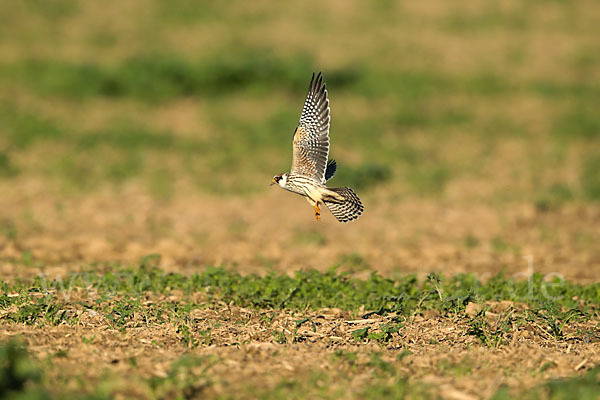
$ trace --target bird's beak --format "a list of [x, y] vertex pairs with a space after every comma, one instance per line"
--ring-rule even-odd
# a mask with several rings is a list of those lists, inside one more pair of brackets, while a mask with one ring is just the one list
[[276, 183], [275, 179], [274, 178], [270, 184], [270, 186], [271, 186]]

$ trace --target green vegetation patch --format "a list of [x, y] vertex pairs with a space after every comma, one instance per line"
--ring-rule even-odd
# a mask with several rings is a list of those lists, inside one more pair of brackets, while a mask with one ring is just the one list
[[8, 144], [19, 149], [25, 148], [31, 145], [37, 141], [51, 141], [62, 140], [65, 135], [64, 131], [56, 124], [52, 121], [41, 117], [32, 112], [29, 112], [18, 109], [10, 105], [0, 104], [0, 123], [4, 128], [8, 136], [3, 139], [8, 140]]
[[[529, 400], [545, 399], [556, 400], [566, 400], [570, 399], [585, 400], [596, 400], [600, 394], [600, 367], [597, 366], [592, 368], [582, 376], [551, 380], [534, 388], [527, 393], [522, 393], [517, 397]], [[514, 394], [507, 387], [503, 387], [496, 392], [492, 398], [494, 400], [501, 400], [514, 398]]]
[[[434, 275], [421, 282], [413, 275], [395, 279], [385, 278], [375, 273], [363, 280], [332, 270], [328, 272], [298, 271], [294, 276], [272, 273], [265, 276], [242, 275], [217, 266], [189, 276], [143, 267], [136, 269], [119, 269], [102, 275], [93, 273], [78, 273], [55, 279], [39, 276], [30, 282], [1, 283], [0, 308], [13, 310], [4, 315], [2, 319], [25, 324], [43, 323], [53, 325], [70, 321], [67, 304], [70, 294], [93, 289], [96, 300], [88, 299], [83, 305], [106, 316], [115, 327], [126, 327], [136, 313], [144, 313], [160, 322], [170, 316], [183, 317], [195, 308], [203, 308], [217, 301], [261, 309], [287, 309], [296, 310], [330, 308], [339, 308], [355, 312], [361, 308], [380, 315], [391, 313], [398, 315], [408, 315], [430, 309], [443, 313], [463, 313], [467, 304], [502, 300], [530, 304], [532, 311], [550, 312], [549, 321], [556, 324], [574, 317], [590, 317], [598, 313], [600, 302], [600, 283], [580, 285], [557, 279], [546, 282], [541, 274], [535, 274], [528, 280], [515, 281], [501, 274], [482, 283], [474, 275], [460, 274], [450, 278]], [[185, 293], [183, 298], [146, 307], [141, 304], [146, 293], [168, 294], [174, 291]], [[206, 299], [192, 301], [189, 296], [195, 293], [206, 293]], [[475, 336], [486, 330], [483, 325], [473, 327]], [[363, 332], [359, 337], [368, 336], [369, 332]], [[573, 314], [561, 314], [573, 309]], [[561, 329], [549, 327], [557, 332]]]
[[592, 104], [581, 104], [575, 107], [561, 115], [555, 120], [552, 131], [556, 135], [568, 139], [575, 139], [579, 138], [586, 139], [594, 139], [600, 137], [600, 114], [596, 106], [598, 99]]
[[[176, 97], [197, 95], [202, 96], [217, 96], [244, 89], [264, 91], [276, 88], [297, 91], [305, 88], [313, 63], [310, 58], [301, 54], [287, 59], [275, 56], [268, 51], [246, 49], [241, 51], [224, 52], [201, 60], [191, 60], [172, 54], [144, 54], [130, 57], [112, 67], [91, 63], [73, 63], [55, 60], [32, 60], [4, 67], [0, 75], [15, 77], [41, 94], [76, 99], [83, 99], [95, 97], [118, 98], [132, 98], [148, 102], [162, 101]], [[339, 88], [346, 86], [359, 78], [359, 69], [348, 68], [327, 72], [327, 82]]]

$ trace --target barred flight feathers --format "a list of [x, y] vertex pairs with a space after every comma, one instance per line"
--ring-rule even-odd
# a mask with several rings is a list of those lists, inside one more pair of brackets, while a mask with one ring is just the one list
[[326, 88], [321, 72], [316, 76], [313, 74], [298, 126], [296, 129], [293, 140], [293, 156], [291, 172], [309, 177], [320, 183], [324, 183], [330, 144], [329, 138], [330, 116], [329, 102]]
[[316, 221], [320, 221], [320, 206], [325, 205], [339, 222], [349, 222], [357, 219], [363, 213], [364, 208], [360, 200], [353, 190], [347, 187], [337, 188], [330, 188], [325, 185], [327, 181], [333, 177], [337, 169], [337, 164], [335, 160], [328, 160], [330, 143], [329, 135], [330, 121], [330, 110], [327, 90], [322, 75], [313, 73], [298, 125], [293, 135], [293, 151], [291, 171], [276, 175], [272, 180], [271, 184], [276, 184], [285, 190], [298, 194], [306, 198], [314, 208]]
[[325, 199], [323, 200], [326, 206], [339, 222], [347, 223], [356, 219], [363, 214], [364, 208], [360, 200], [353, 190], [347, 187], [340, 188], [328, 188], [331, 190], [342, 196], [345, 200], [342, 202], [335, 202]]

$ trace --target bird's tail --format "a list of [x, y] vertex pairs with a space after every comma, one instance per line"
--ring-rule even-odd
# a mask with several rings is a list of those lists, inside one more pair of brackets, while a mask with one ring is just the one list
[[326, 198], [323, 201], [327, 207], [339, 222], [347, 223], [356, 219], [363, 213], [364, 208], [358, 196], [354, 192], [353, 190], [347, 187], [343, 187], [339, 188], [327, 188], [340, 196], [344, 200], [336, 200], [332, 199], [330, 200]]

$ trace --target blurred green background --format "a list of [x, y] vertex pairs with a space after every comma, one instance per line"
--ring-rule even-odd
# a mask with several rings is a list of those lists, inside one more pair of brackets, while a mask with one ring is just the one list
[[596, 0], [566, 2], [555, 0], [501, 1], [294, 1], [125, 1], [22, 0], [0, 2], [0, 177], [16, 190], [34, 181], [65, 193], [88, 192], [130, 184], [139, 185], [158, 197], [170, 198], [182, 186], [201, 193], [236, 194], [262, 193], [273, 175], [288, 170], [291, 157], [291, 141], [312, 71], [323, 71], [329, 89], [332, 111], [332, 155], [341, 165], [333, 182], [356, 187], [364, 192], [380, 184], [394, 196], [435, 196], [493, 202], [526, 201], [544, 210], [569, 201], [598, 201], [600, 196], [600, 5]]

